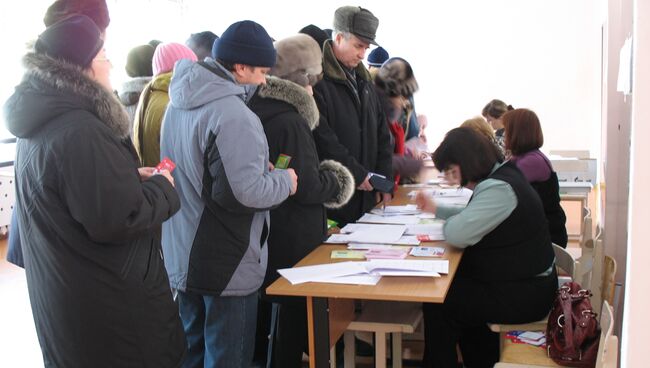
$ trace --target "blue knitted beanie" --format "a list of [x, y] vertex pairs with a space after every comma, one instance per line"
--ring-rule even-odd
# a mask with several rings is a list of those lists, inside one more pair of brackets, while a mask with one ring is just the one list
[[273, 67], [276, 62], [276, 52], [271, 38], [263, 27], [257, 23], [249, 20], [245, 20], [231, 24], [223, 33], [221, 37], [214, 41], [212, 52], [212, 58], [219, 59], [231, 63], [242, 64], [260, 67]]
[[381, 67], [384, 62], [389, 59], [389, 55], [387, 51], [383, 48], [381, 47], [377, 47], [368, 54], [367, 61], [369, 66], [377, 67]]

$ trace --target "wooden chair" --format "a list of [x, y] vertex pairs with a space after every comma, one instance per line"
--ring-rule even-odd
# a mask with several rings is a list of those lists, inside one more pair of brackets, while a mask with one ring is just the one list
[[[560, 367], [548, 357], [546, 350], [532, 345], [511, 343], [506, 345], [501, 357], [501, 361], [493, 367], [498, 368], [553, 367]], [[601, 313], [600, 320], [601, 333], [595, 368], [617, 368], [618, 341], [617, 337], [613, 335], [614, 317], [612, 308], [605, 299]]]
[[423, 319], [421, 303], [382, 302], [378, 301], [367, 301], [364, 305], [360, 314], [355, 320], [351, 322], [344, 334], [345, 351], [344, 356], [344, 368], [355, 368], [355, 354], [354, 331], [372, 332], [374, 336], [375, 354], [375, 368], [385, 368], [387, 359], [386, 339], [388, 333], [392, 341], [391, 359], [393, 368], [402, 368], [402, 333], [413, 333]]
[[[509, 331], [517, 330], [534, 331], [546, 330], [547, 318], [545, 318], [539, 321], [523, 324], [488, 324], [489, 328], [494, 332], [500, 333], [500, 339], [502, 348], [506, 339], [505, 334]], [[555, 253], [556, 262], [556, 266], [563, 271], [572, 279], [576, 279], [576, 272], [578, 268], [578, 262], [574, 260], [572, 256], [563, 248], [557, 245], [553, 244], [553, 248]]]

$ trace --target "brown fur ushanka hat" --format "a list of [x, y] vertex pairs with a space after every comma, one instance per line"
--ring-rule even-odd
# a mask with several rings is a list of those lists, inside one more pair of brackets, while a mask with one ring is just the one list
[[275, 43], [275, 47], [277, 51], [277, 60], [275, 65], [271, 70], [269, 74], [280, 78], [289, 80], [304, 87], [310, 84], [314, 84], [317, 78], [322, 73], [322, 56], [320, 47], [313, 38], [305, 34], [299, 34], [280, 40]]

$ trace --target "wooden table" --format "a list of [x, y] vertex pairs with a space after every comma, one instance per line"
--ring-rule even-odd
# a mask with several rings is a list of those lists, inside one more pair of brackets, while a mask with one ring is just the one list
[[[442, 259], [449, 259], [449, 273], [438, 278], [412, 277], [382, 277], [378, 284], [373, 286], [363, 285], [352, 285], [310, 282], [296, 285], [292, 285], [282, 276], [266, 289], [267, 294], [274, 295], [306, 297], [307, 305], [310, 367], [329, 367], [329, 354], [331, 346], [337, 341], [354, 317], [354, 299], [394, 301], [439, 303], [443, 302], [461, 259], [462, 251], [452, 247], [448, 247]], [[347, 249], [346, 245], [321, 245], [295, 266], [304, 266], [347, 261], [346, 259], [331, 259], [331, 251]], [[400, 188], [392, 204], [404, 204], [408, 202], [406, 194], [414, 188]], [[429, 242], [422, 245], [446, 246], [445, 242]]]

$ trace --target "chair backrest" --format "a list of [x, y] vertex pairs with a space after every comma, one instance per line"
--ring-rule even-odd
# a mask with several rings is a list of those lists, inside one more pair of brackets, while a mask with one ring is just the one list
[[576, 273], [577, 275], [576, 281], [580, 283], [585, 288], [590, 289], [594, 287], [591, 282], [592, 278], [592, 273], [594, 262], [594, 252], [595, 240], [593, 236], [592, 221], [590, 211], [586, 208], [582, 226], [582, 232], [580, 238], [580, 242], [581, 254], [579, 258], [579, 266]]
[[572, 280], [576, 280], [577, 262], [565, 249], [555, 244], [552, 244], [555, 255], [556, 261], [556, 266], [558, 267], [571, 277]]
[[613, 335], [614, 325], [614, 317], [612, 308], [608, 302], [604, 300], [600, 318], [600, 323], [601, 331], [598, 351], [595, 368], [617, 368], [618, 348], [618, 341], [617, 337]]
[[609, 256], [604, 256], [603, 268], [602, 275], [601, 294], [601, 298], [603, 302], [608, 302], [610, 306], [614, 306], [614, 300], [616, 285], [616, 280], [615, 280], [617, 269], [617, 265], [615, 259]]

